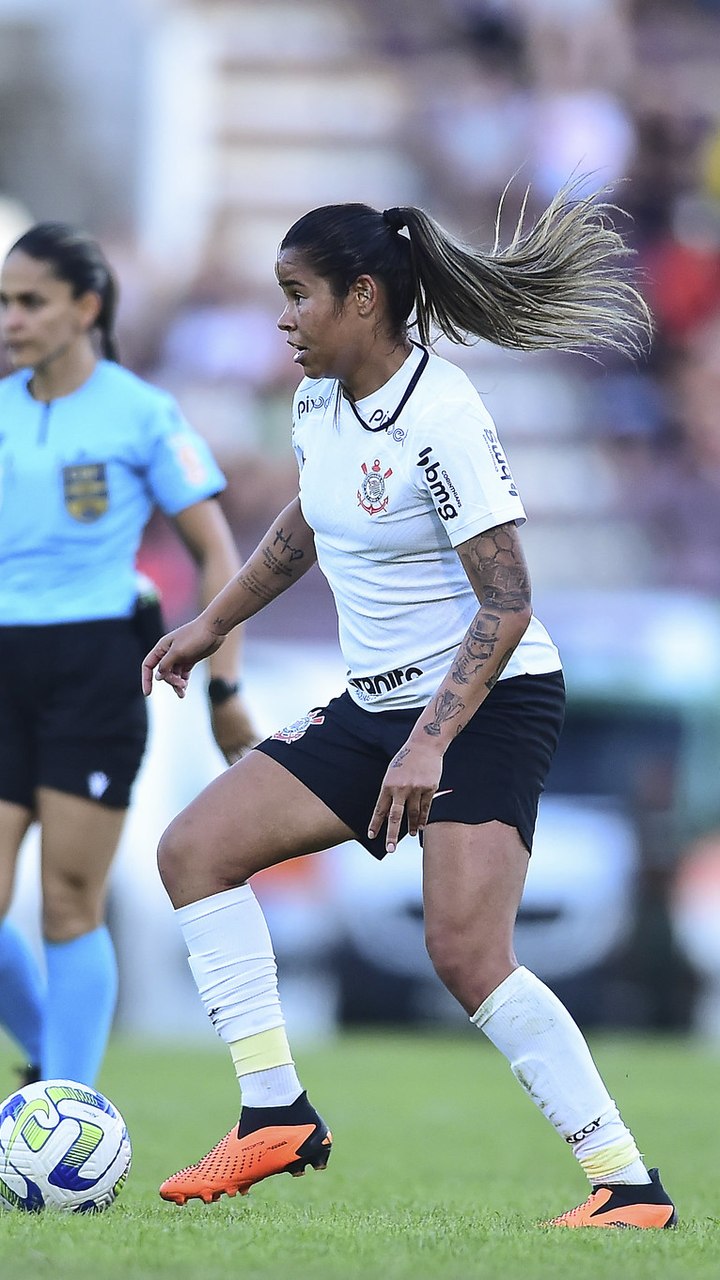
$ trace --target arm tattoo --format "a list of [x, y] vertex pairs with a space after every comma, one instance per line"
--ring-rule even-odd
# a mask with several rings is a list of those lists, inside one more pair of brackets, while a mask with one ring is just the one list
[[501, 619], [499, 615], [481, 610], [476, 616], [471, 625], [451, 668], [451, 677], [459, 684], [469, 684], [480, 668], [493, 658]]
[[402, 764], [409, 752], [409, 747], [406, 745], [401, 748], [391, 762], [389, 767], [394, 768], [398, 767]]
[[436, 696], [433, 709], [434, 713], [434, 719], [423, 726], [423, 731], [430, 736], [439, 736], [442, 731], [443, 724], [461, 714], [465, 708], [464, 702], [451, 691], [447, 690]]
[[290, 562], [303, 558], [304, 552], [299, 548], [291, 546], [291, 535], [285, 535], [283, 529], [280, 528], [276, 530], [273, 547], [280, 543], [282, 548], [280, 555], [286, 552], [289, 558]]
[[[287, 533], [282, 527], [278, 527], [258, 553], [262, 559], [262, 567], [246, 567], [237, 575], [236, 582], [263, 605], [270, 602], [294, 580], [298, 571], [303, 572], [300, 566], [305, 557], [305, 551], [299, 546], [293, 545], [292, 532]], [[263, 569], [274, 579], [281, 578], [285, 580], [279, 587], [275, 582], [266, 580]]]
[[507, 665], [514, 651], [513, 649], [509, 649], [502, 657], [498, 665], [496, 672], [485, 682], [488, 690], [492, 689], [498, 681], [503, 671]]
[[[291, 534], [286, 534], [282, 528], [277, 528], [272, 544], [268, 543], [262, 549], [262, 554], [264, 566], [274, 576], [281, 576], [289, 580], [293, 579], [295, 575], [295, 563], [304, 559], [304, 551], [299, 547], [292, 545]], [[273, 592], [267, 598], [273, 598]]]
[[480, 588], [482, 607], [489, 605], [503, 612], [521, 612], [529, 606], [531, 599], [530, 584], [526, 566], [518, 543], [507, 525], [500, 525], [485, 532], [469, 542], [464, 549], [464, 558], [467, 562], [466, 568], [472, 571], [471, 581], [476, 579], [473, 585]]
[[262, 554], [264, 566], [274, 576], [281, 576], [291, 580], [294, 576], [294, 571], [291, 563], [284, 562], [281, 557], [274, 552], [273, 548], [269, 546], [265, 546], [262, 550]]
[[255, 571], [251, 570], [238, 575], [237, 581], [249, 594], [255, 596], [261, 603], [266, 604], [273, 600], [276, 596], [276, 592], [272, 587], [263, 581]]
[[[459, 684], [469, 684], [484, 665], [494, 658], [503, 614], [524, 612], [530, 605], [531, 598], [529, 578], [522, 553], [511, 529], [506, 525], [500, 525], [485, 532], [469, 542], [463, 551], [463, 563], [481, 604], [480, 611], [471, 625], [452, 666], [451, 676]], [[486, 682], [486, 688], [492, 688], [511, 656], [512, 650], [502, 655], [497, 671]]]

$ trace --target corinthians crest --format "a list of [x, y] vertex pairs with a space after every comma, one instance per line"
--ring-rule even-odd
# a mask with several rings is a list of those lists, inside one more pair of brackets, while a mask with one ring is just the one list
[[383, 473], [379, 459], [375, 459], [369, 469], [366, 463], [361, 464], [364, 477], [357, 492], [358, 504], [367, 512], [373, 515], [383, 511], [387, 508], [388, 499], [385, 482], [392, 474], [392, 468], [388, 468]]
[[311, 726], [320, 725], [325, 723], [324, 707], [316, 707], [288, 726], [272, 734], [272, 738], [288, 743], [292, 743], [299, 740]]

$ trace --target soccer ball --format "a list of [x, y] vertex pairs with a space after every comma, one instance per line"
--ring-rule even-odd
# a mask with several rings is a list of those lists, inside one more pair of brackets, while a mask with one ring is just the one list
[[69, 1080], [44, 1080], [18, 1089], [0, 1104], [0, 1207], [34, 1212], [47, 1208], [74, 1212], [98, 1212], [108, 1208], [120, 1192], [129, 1172], [132, 1152], [128, 1132], [123, 1118], [109, 1100], [93, 1088]]

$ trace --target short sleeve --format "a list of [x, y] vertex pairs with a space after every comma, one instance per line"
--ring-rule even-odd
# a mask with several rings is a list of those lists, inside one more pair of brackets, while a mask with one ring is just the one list
[[168, 516], [173, 516], [197, 502], [215, 496], [225, 488], [226, 481], [206, 442], [186, 421], [174, 400], [168, 397], [160, 402], [149, 424], [151, 437], [147, 468], [147, 480], [155, 502]]
[[510, 467], [491, 418], [478, 398], [476, 402], [470, 399], [445, 406], [443, 423], [433, 427], [418, 423], [417, 480], [429, 496], [442, 522], [451, 545], [456, 546], [489, 528], [508, 522], [523, 523], [526, 517]]
[[292, 447], [295, 457], [299, 473], [301, 473], [304, 465], [305, 457], [304, 450], [298, 438], [297, 424], [293, 422], [291, 439]]

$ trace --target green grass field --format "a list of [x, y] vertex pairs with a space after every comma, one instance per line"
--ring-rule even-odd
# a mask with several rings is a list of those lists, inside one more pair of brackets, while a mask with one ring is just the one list
[[[134, 1144], [133, 1169], [121, 1197], [109, 1211], [96, 1217], [0, 1213], [0, 1277], [4, 1280], [277, 1280], [356, 1280], [465, 1280], [469, 1277], [520, 1277], [524, 1280], [618, 1277], [622, 1280], [717, 1280], [720, 1275], [719, 1136], [717, 1093], [720, 1053], [690, 1042], [618, 1037], [593, 1040], [593, 1051], [649, 1162], [658, 1166], [681, 1211], [681, 1228], [674, 1232], [561, 1232], [540, 1228], [537, 1222], [584, 1199], [586, 1184], [570, 1153], [516, 1085], [503, 1059], [477, 1035], [377, 1035], [345, 1035], [322, 1051], [298, 1054], [299, 1068], [313, 1100], [334, 1129], [335, 1145], [328, 1171], [298, 1179], [276, 1177], [255, 1188], [248, 1197], [180, 1208], [160, 1202], [156, 1187], [165, 1176], [202, 1155], [233, 1124], [239, 1104], [236, 1083], [226, 1051], [161, 1049], [114, 1042], [99, 1085], [124, 1113]], [[13, 1089], [12, 1054], [5, 1047], [0, 1054], [1, 1092]]]

